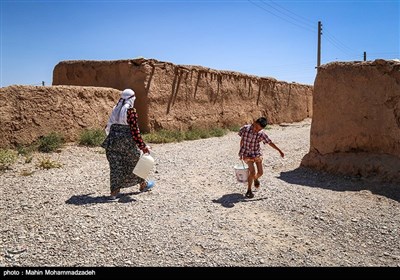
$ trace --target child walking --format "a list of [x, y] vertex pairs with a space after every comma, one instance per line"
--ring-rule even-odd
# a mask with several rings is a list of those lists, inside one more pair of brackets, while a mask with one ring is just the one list
[[247, 191], [245, 196], [248, 198], [253, 198], [254, 196], [253, 192], [251, 187], [253, 182], [256, 189], [258, 189], [260, 186], [259, 178], [263, 175], [263, 169], [262, 162], [263, 160], [260, 146], [260, 142], [263, 142], [264, 144], [268, 144], [279, 152], [282, 158], [284, 157], [284, 153], [270, 140], [267, 134], [263, 130], [267, 125], [267, 119], [264, 117], [260, 117], [255, 121], [251, 124], [244, 125], [237, 134], [241, 137], [239, 155], [240, 159], [244, 161], [248, 166], [248, 186]]

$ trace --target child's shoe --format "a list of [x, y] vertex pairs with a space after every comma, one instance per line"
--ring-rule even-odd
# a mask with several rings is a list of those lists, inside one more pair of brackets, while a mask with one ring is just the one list
[[251, 191], [247, 191], [245, 195], [245, 197], [249, 198], [253, 198], [254, 196], [254, 195]]

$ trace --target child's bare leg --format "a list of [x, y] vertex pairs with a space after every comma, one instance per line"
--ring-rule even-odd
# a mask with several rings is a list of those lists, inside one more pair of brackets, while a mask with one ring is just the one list
[[258, 180], [263, 174], [263, 168], [262, 161], [258, 161], [257, 163], [256, 161], [257, 173], [256, 175], [255, 173], [254, 179], [254, 183], [256, 188], [258, 188], [260, 186], [260, 182]]
[[250, 192], [251, 192], [252, 189], [251, 188], [252, 184], [254, 180], [253, 177], [254, 179], [254, 175], [250, 175], [250, 173], [248, 179], [248, 184], [247, 191]]
[[248, 178], [248, 184], [247, 193], [251, 193], [251, 187], [254, 180], [255, 174], [255, 169], [254, 162], [247, 162], [248, 168], [248, 173], [249, 171]]

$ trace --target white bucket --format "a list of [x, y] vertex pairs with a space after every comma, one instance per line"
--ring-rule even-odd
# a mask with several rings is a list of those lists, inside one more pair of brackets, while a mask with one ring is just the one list
[[146, 180], [150, 172], [154, 166], [154, 161], [153, 157], [149, 154], [143, 154], [139, 159], [133, 171], [134, 174]]
[[235, 165], [234, 168], [237, 181], [241, 183], [246, 183], [248, 180], [248, 167], [243, 164], [239, 164], [241, 165]]

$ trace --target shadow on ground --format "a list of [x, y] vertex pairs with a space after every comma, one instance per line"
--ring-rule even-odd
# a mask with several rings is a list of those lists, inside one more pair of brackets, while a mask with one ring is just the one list
[[91, 204], [108, 203], [113, 203], [117, 202], [122, 203], [127, 203], [137, 201], [129, 196], [132, 195], [138, 194], [138, 192], [133, 192], [131, 193], [124, 193], [120, 198], [113, 200], [110, 199], [109, 196], [92, 196], [92, 193], [88, 194], [80, 195], [74, 195], [67, 200], [66, 199], [66, 204], [83, 205]]
[[296, 169], [285, 172], [281, 172], [278, 178], [288, 183], [317, 188], [321, 188], [336, 191], [356, 191], [367, 190], [374, 194], [381, 195], [393, 200], [400, 202], [400, 187], [398, 184], [379, 181], [372, 178], [364, 178], [357, 176], [349, 176], [333, 174], [304, 167], [299, 167]]
[[253, 201], [267, 199], [265, 198], [255, 198], [249, 199], [251, 198], [244, 198], [246, 197], [242, 194], [238, 193], [234, 193], [230, 194], [226, 194], [221, 197], [222, 198], [217, 199], [213, 199], [212, 202], [221, 204], [223, 207], [230, 208], [234, 207], [236, 203], [243, 202], [251, 202]]

